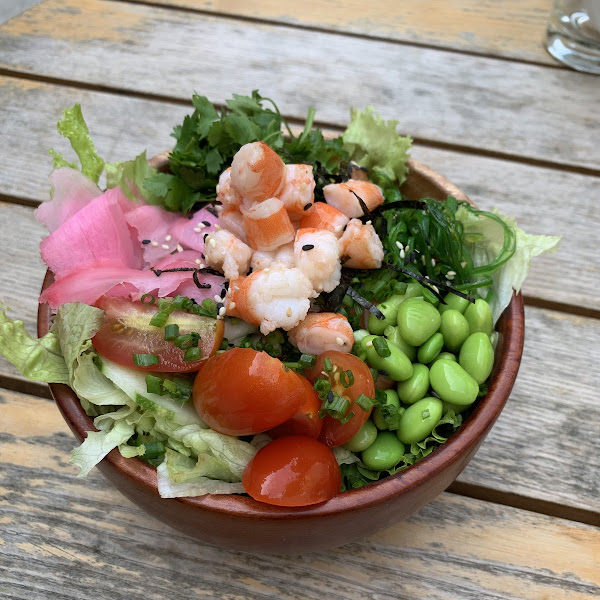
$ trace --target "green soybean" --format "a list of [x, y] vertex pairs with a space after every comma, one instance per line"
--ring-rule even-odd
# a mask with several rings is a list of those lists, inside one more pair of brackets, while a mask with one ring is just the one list
[[457, 310], [463, 315], [466, 309], [469, 304], [468, 300], [457, 295], [452, 293], [448, 293], [444, 298], [445, 304], [440, 304], [439, 309], [440, 313], [453, 309], [453, 310]]
[[440, 332], [443, 336], [445, 346], [451, 351], [457, 351], [469, 335], [470, 331], [469, 324], [466, 318], [458, 311], [454, 309], [450, 309], [442, 313], [441, 318]]
[[466, 339], [461, 348], [458, 361], [460, 365], [478, 384], [482, 384], [489, 376], [492, 370], [494, 361], [494, 351], [489, 336], [482, 332], [477, 332], [472, 334]]
[[417, 349], [406, 342], [400, 333], [398, 327], [387, 327], [384, 334], [388, 340], [398, 346], [407, 356], [413, 363], [416, 360], [417, 354]]
[[376, 471], [390, 469], [400, 462], [405, 451], [405, 446], [394, 433], [385, 431], [378, 433], [375, 440], [361, 455], [362, 461], [367, 468]]
[[374, 314], [369, 313], [368, 325], [368, 329], [371, 334], [382, 335], [388, 326], [396, 324], [398, 311], [400, 305], [405, 299], [405, 295], [393, 295], [383, 302], [376, 306], [383, 314], [385, 318], [381, 320], [377, 318]]
[[431, 304], [424, 300], [416, 298], [411, 298], [400, 305], [398, 313], [398, 327], [401, 335], [408, 343], [414, 346], [420, 346], [428, 339], [439, 329], [441, 322], [441, 316], [437, 309]]
[[413, 281], [408, 284], [404, 296], [405, 300], [412, 298], [419, 297], [423, 297], [423, 287], [417, 282]]
[[372, 340], [376, 338], [378, 336], [371, 334], [367, 334], [369, 335], [363, 336], [361, 338], [360, 343], [360, 347], [364, 350], [366, 351], [368, 347], [372, 345], [368, 343], [373, 341]]
[[379, 371], [384, 371], [391, 380], [396, 381], [402, 381], [409, 378], [412, 374], [413, 370], [412, 363], [406, 355], [400, 348], [387, 340], [387, 345], [390, 351], [390, 356], [386, 357], [381, 357], [377, 352], [371, 339], [371, 343], [366, 349], [366, 358], [368, 365]]
[[458, 362], [456, 357], [453, 353], [447, 352], [441, 352], [434, 361], [434, 362], [445, 359], [446, 360], [450, 360], [454, 362]]
[[377, 429], [373, 421], [367, 420], [358, 432], [347, 442], [342, 446], [352, 452], [361, 452], [367, 449], [375, 440], [377, 436]]
[[482, 299], [477, 299], [474, 304], [470, 304], [465, 311], [464, 315], [469, 325], [469, 333], [483, 332], [490, 337], [493, 331], [493, 317], [491, 309], [488, 303]]
[[413, 373], [411, 377], [403, 382], [399, 382], [397, 386], [397, 394], [402, 403], [407, 404], [413, 404], [425, 396], [429, 388], [429, 370], [427, 366], [418, 363], [413, 365]]
[[400, 426], [396, 433], [399, 440], [406, 444], [422, 441], [431, 433], [442, 417], [443, 405], [442, 401], [434, 397], [427, 397], [418, 401], [407, 408], [400, 420]]
[[444, 338], [441, 332], [436, 332], [423, 344], [419, 347], [417, 355], [419, 363], [426, 364], [432, 362], [438, 355], [441, 351], [444, 344]]
[[[379, 430], [387, 430], [388, 428], [387, 424], [384, 419], [382, 415], [382, 411], [380, 407], [375, 407], [372, 414], [373, 421], [376, 426]], [[386, 405], [392, 405], [399, 409], [400, 409], [400, 402], [399, 397], [396, 391], [392, 389], [385, 390], [386, 398]]]
[[440, 397], [444, 401], [459, 405], [468, 405], [475, 401], [479, 391], [479, 387], [476, 381], [456, 362], [448, 360], [438, 360], [433, 363], [430, 368], [430, 383], [432, 388]]

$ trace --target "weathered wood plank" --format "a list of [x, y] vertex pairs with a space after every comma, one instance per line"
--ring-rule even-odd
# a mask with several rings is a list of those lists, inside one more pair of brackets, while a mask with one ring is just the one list
[[[595, 399], [600, 383], [597, 371], [581, 367], [593, 363], [594, 349], [600, 336], [600, 320], [578, 317], [531, 307], [527, 309], [526, 319], [527, 337], [522, 367], [509, 403], [492, 432], [475, 459], [461, 476], [460, 481], [530, 498], [561, 503], [586, 510], [600, 512], [600, 455], [594, 450], [596, 425], [600, 420], [600, 408]], [[4, 244], [14, 253], [0, 274], [0, 298], [14, 309], [14, 317], [23, 319], [30, 331], [35, 333], [36, 304], [44, 269], [36, 251], [43, 229], [33, 218], [31, 208], [0, 203], [0, 251]], [[0, 377], [15, 377], [14, 369], [0, 358]]]
[[359, 599], [518, 599], [584, 600], [600, 594], [600, 534], [597, 528], [445, 493], [406, 522], [376, 533], [361, 542], [326, 551], [299, 556], [265, 556], [221, 550], [199, 543], [153, 520], [116, 492], [95, 470], [87, 479], [77, 479], [67, 459], [74, 440], [53, 404], [36, 398], [0, 390], [3, 418], [0, 422], [0, 591], [13, 599], [82, 598], [92, 595], [100, 600], [139, 597], [154, 599], [214, 598]]
[[195, 88], [217, 102], [223, 102], [233, 91], [242, 92], [259, 87], [264, 94], [277, 98], [285, 114], [303, 118], [309, 105], [317, 106], [319, 120], [336, 126], [347, 123], [349, 107], [374, 104], [385, 117], [400, 117], [404, 131], [419, 139], [595, 170], [600, 169], [600, 154], [596, 141], [600, 135], [600, 122], [597, 116], [597, 80], [571, 70], [548, 68], [373, 40], [350, 38], [336, 34], [246, 22], [148, 6], [93, 0], [49, 0], [0, 27], [0, 67], [26, 73], [149, 94], [186, 99]]
[[[403, 42], [409, 42], [443, 48], [557, 65], [545, 50], [544, 37], [549, 12], [552, 4], [551, 0], [532, 0], [526, 3], [519, 0], [482, 0], [476, 3], [471, 0], [430, 0], [425, 5], [419, 0], [406, 0], [396, 3], [377, 0], [366, 3], [360, 0], [336, 0], [324, 3], [317, 0], [309, 0], [299, 3], [288, 0], [261, 0], [250, 3], [239, 0], [154, 0], [153, 4], [184, 8], [216, 14], [251, 18], [276, 23], [316, 28]], [[146, 2], [146, 0], [128, 0], [135, 2]]]
[[[600, 296], [590, 294], [600, 276], [600, 260], [596, 251], [596, 228], [600, 218], [596, 198], [599, 186], [597, 178], [495, 159], [415, 145], [413, 155], [442, 173], [463, 189], [484, 209], [498, 208], [503, 212], [514, 216], [527, 232], [565, 236], [559, 252], [536, 260], [525, 288], [526, 295], [543, 300], [575, 305], [591, 310], [600, 310]], [[0, 147], [0, 194], [38, 200], [48, 198], [47, 176], [52, 166], [46, 149], [53, 146], [70, 156], [68, 145], [57, 133], [54, 126], [64, 107], [80, 102], [100, 153], [108, 160], [127, 160], [148, 147], [148, 156], [167, 148], [172, 144], [171, 129], [192, 109], [183, 106], [98, 92], [93, 92], [0, 76], [0, 132], [5, 143]], [[572, 209], [571, 197], [577, 199], [577, 211]], [[570, 278], [569, 285], [564, 285], [566, 276]], [[25, 137], [24, 130], [34, 133]]]

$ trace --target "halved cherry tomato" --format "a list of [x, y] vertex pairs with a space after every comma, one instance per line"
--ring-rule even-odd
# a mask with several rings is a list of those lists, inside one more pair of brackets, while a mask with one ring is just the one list
[[300, 376], [299, 380], [306, 391], [305, 400], [294, 415], [290, 419], [274, 428], [267, 431], [267, 434], [274, 439], [291, 435], [301, 435], [313, 438], [318, 438], [322, 427], [322, 419], [319, 418], [319, 412], [321, 408], [321, 401], [317, 393], [310, 382], [304, 377]]
[[195, 378], [193, 390], [193, 400], [196, 410], [202, 419], [213, 429], [221, 433], [235, 436], [255, 434], [272, 428], [290, 419], [305, 401], [307, 392], [298, 374], [286, 368], [281, 361], [265, 353], [248, 348], [232, 348], [207, 360]]
[[[339, 446], [350, 440], [360, 429], [370, 416], [372, 409], [365, 411], [359, 406], [354, 403], [361, 394], [373, 399], [375, 395], [375, 390], [373, 378], [369, 368], [364, 362], [354, 355], [337, 351], [326, 351], [318, 356], [315, 367], [306, 374], [307, 378], [314, 383], [317, 378], [329, 378], [333, 393], [341, 397], [345, 397], [351, 402], [347, 414], [352, 411], [353, 415], [345, 424], [330, 416], [326, 416], [322, 419], [323, 425], [319, 438], [322, 442], [331, 447]], [[344, 371], [352, 371], [352, 384], [345, 388], [340, 381], [340, 374]], [[333, 371], [324, 375], [324, 364], [327, 357], [333, 365]]]
[[242, 478], [244, 490], [256, 500], [270, 504], [281, 506], [298, 507], [323, 502], [332, 498], [340, 491], [341, 483], [340, 469], [334, 456], [329, 448], [317, 440], [303, 436], [286, 436], [270, 442], [259, 451], [245, 469]]
[[[201, 366], [202, 360], [184, 361], [185, 351], [180, 349], [171, 341], [164, 340], [164, 328], [149, 325], [150, 321], [159, 310], [156, 306], [119, 298], [104, 296], [97, 301], [96, 306], [105, 311], [105, 320], [103, 325], [93, 338], [92, 343], [100, 354], [121, 365], [136, 369], [164, 372], [194, 372]], [[214, 354], [222, 342], [224, 331], [224, 321], [173, 310], [167, 323], [179, 325], [179, 334], [195, 332], [200, 335], [199, 345], [203, 360]], [[133, 361], [133, 354], [153, 354], [158, 356], [160, 363], [146, 367], [136, 366]]]

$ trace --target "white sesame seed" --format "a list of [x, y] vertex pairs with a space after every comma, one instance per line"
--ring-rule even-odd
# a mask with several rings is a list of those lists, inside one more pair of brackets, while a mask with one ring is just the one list
[[167, 244], [162, 244], [161, 247], [162, 249], [167, 250], [169, 249], [169, 245]]
[[221, 226], [220, 226], [217, 224], [214, 225], [215, 230], [219, 231], [220, 230], [222, 229]]
[[455, 275], [450, 273], [450, 271], [446, 276], [447, 280], [451, 280], [450, 281], [454, 279]]
[[153, 247], [157, 247], [158, 246], [158, 242], [154, 241], [152, 241], [151, 244]]
[[372, 221], [370, 220], [365, 223], [367, 225], [371, 225], [372, 223]]
[[198, 227], [195, 227], [193, 230], [194, 232], [199, 233], [202, 231], [202, 228]]
[[239, 291], [240, 290], [239, 286], [235, 285], [234, 284], [234, 289], [235, 291]]
[[410, 249], [410, 246], [407, 244], [404, 249], [406, 253], [408, 253]]
[[213, 297], [215, 301], [215, 302], [219, 303], [221, 300], [221, 299], [220, 295], [214, 295], [214, 297]]
[[400, 251], [400, 258], [403, 259], [405, 258], [405, 252], [403, 248], [401, 248]]
[[270, 269], [268, 268], [264, 268], [266, 269], [263, 269], [264, 274], [265, 273], [269, 273]]
[[226, 310], [225, 306], [222, 306], [219, 310], [219, 316], [224, 316], [226, 312]]
[[288, 307], [286, 311], [286, 315], [287, 317], [291, 317], [292, 315], [292, 308], [290, 307]]
[[179, 243], [176, 248], [177, 252], [183, 252], [183, 248]]
[[172, 235], [168, 234], [165, 238], [165, 242], [166, 241], [168, 242], [172, 240]]
[[454, 277], [456, 274], [456, 272], [451, 270], [452, 271], [448, 271], [447, 276], [450, 277]]
[[422, 255], [421, 260], [422, 258], [422, 263], [425, 267], [426, 263], [426, 259], [425, 255]]
[[397, 241], [395, 243], [396, 247], [402, 250], [403, 248], [403, 244], [402, 246], [401, 242]]
[[216, 205], [218, 206], [215, 206], [215, 210], [218, 212], [222, 212], [224, 210], [224, 206], [220, 205]]
[[435, 259], [433, 258], [431, 258], [431, 265], [434, 267], [436, 263]]
[[201, 260], [199, 259], [195, 259], [195, 263], [198, 265], [201, 265]]
[[439, 293], [439, 290], [437, 286], [433, 285], [431, 286], [434, 291], [438, 293]]
[[229, 301], [228, 308], [231, 310], [235, 309], [236, 305], [236, 303], [232, 301], [230, 303]]
[[466, 261], [462, 261], [464, 262], [461, 262], [461, 268], [465, 268], [467, 266], [467, 262]]
[[212, 237], [209, 241], [209, 245], [214, 248], [215, 246], [216, 248], [216, 239], [215, 241]]
[[197, 229], [202, 230], [205, 226], [205, 224], [201, 221], [202, 222], [198, 222], [196, 226]]
[[344, 344], [344, 340], [340, 337], [336, 337], [336, 343], [341, 346], [345, 345]]
[[373, 344], [372, 340], [368, 340], [370, 341], [367, 341], [365, 345], [367, 346], [365, 347], [372, 347], [373, 345]]

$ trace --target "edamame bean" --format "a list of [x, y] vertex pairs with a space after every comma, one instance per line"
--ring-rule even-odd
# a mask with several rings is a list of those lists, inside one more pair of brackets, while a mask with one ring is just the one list
[[429, 388], [429, 370], [427, 366], [418, 363], [413, 365], [413, 373], [410, 378], [397, 384], [397, 393], [400, 400], [405, 404], [413, 404], [425, 396]]
[[457, 310], [463, 315], [466, 309], [469, 304], [468, 300], [457, 295], [452, 293], [448, 293], [444, 298], [445, 304], [440, 304], [439, 309], [440, 313], [444, 312], [451, 309]]
[[424, 300], [416, 298], [412, 298], [401, 303], [398, 313], [398, 327], [401, 335], [408, 343], [414, 346], [420, 346], [428, 339], [439, 329], [441, 322], [441, 316], [437, 309], [431, 304]]
[[362, 461], [367, 468], [376, 471], [390, 469], [400, 462], [405, 451], [405, 446], [394, 433], [385, 431], [379, 432], [375, 440], [361, 455]]
[[427, 397], [418, 401], [407, 408], [400, 420], [400, 426], [396, 433], [399, 440], [406, 444], [422, 441], [429, 435], [440, 420], [442, 416], [442, 401], [434, 397]]
[[463, 344], [460, 350], [459, 359], [459, 363], [465, 370], [478, 384], [482, 384], [489, 376], [492, 370], [494, 361], [494, 351], [489, 336], [482, 332], [477, 332], [470, 335]]
[[[381, 407], [375, 407], [372, 414], [373, 421], [376, 426], [379, 430], [385, 430], [389, 429], [389, 428], [383, 417]], [[392, 405], [399, 409], [400, 409], [400, 401], [397, 392], [392, 389], [384, 390], [386, 395], [386, 405]]]
[[482, 299], [477, 299], [474, 304], [469, 304], [465, 311], [464, 315], [469, 325], [469, 333], [483, 332], [490, 336], [493, 331], [493, 317], [491, 309], [488, 303]]
[[384, 333], [387, 339], [399, 347], [407, 356], [411, 362], [415, 361], [417, 357], [417, 349], [406, 342], [400, 333], [398, 327], [396, 326], [394, 327], [388, 327]]
[[360, 348], [366, 351], [368, 347], [372, 345], [372, 341], [378, 336], [372, 334], [368, 334], [368, 335], [362, 337], [360, 341]]
[[419, 363], [426, 364], [432, 362], [438, 355], [441, 351], [444, 344], [444, 338], [441, 332], [436, 332], [423, 344], [419, 347], [417, 355]]
[[354, 332], [354, 340], [356, 344], [360, 343], [363, 338], [369, 335], [369, 332], [365, 329], [360, 329], [355, 331]]
[[450, 309], [442, 313], [441, 318], [440, 332], [442, 333], [445, 346], [451, 351], [457, 351], [469, 335], [470, 330], [468, 321], [458, 310]]
[[384, 357], [379, 355], [373, 343], [366, 349], [366, 357], [368, 365], [375, 369], [386, 372], [388, 377], [394, 381], [402, 381], [409, 378], [412, 374], [413, 370], [412, 363], [403, 351], [399, 347], [382, 337], [378, 339], [385, 340], [390, 352], [390, 356]]
[[430, 368], [430, 383], [432, 388], [440, 397], [444, 401], [459, 405], [468, 405], [475, 401], [479, 391], [479, 387], [477, 383], [458, 363], [448, 360], [438, 360], [433, 363]]
[[452, 362], [457, 362], [457, 358], [456, 357], [453, 353], [447, 352], [441, 352], [434, 361], [435, 362], [439, 360], [443, 360], [444, 359], [454, 361]]
[[371, 334], [382, 335], [388, 326], [396, 324], [398, 311], [400, 305], [405, 299], [405, 295], [393, 295], [383, 302], [377, 305], [377, 307], [383, 314], [385, 318], [381, 320], [377, 318], [374, 314], [369, 313], [368, 325], [368, 329]]
[[366, 450], [375, 440], [377, 436], [377, 429], [373, 421], [367, 420], [358, 432], [347, 442], [342, 446], [352, 452], [360, 452]]
[[407, 284], [407, 287], [404, 295], [406, 300], [407, 299], [423, 296], [423, 288], [418, 282], [412, 281]]

